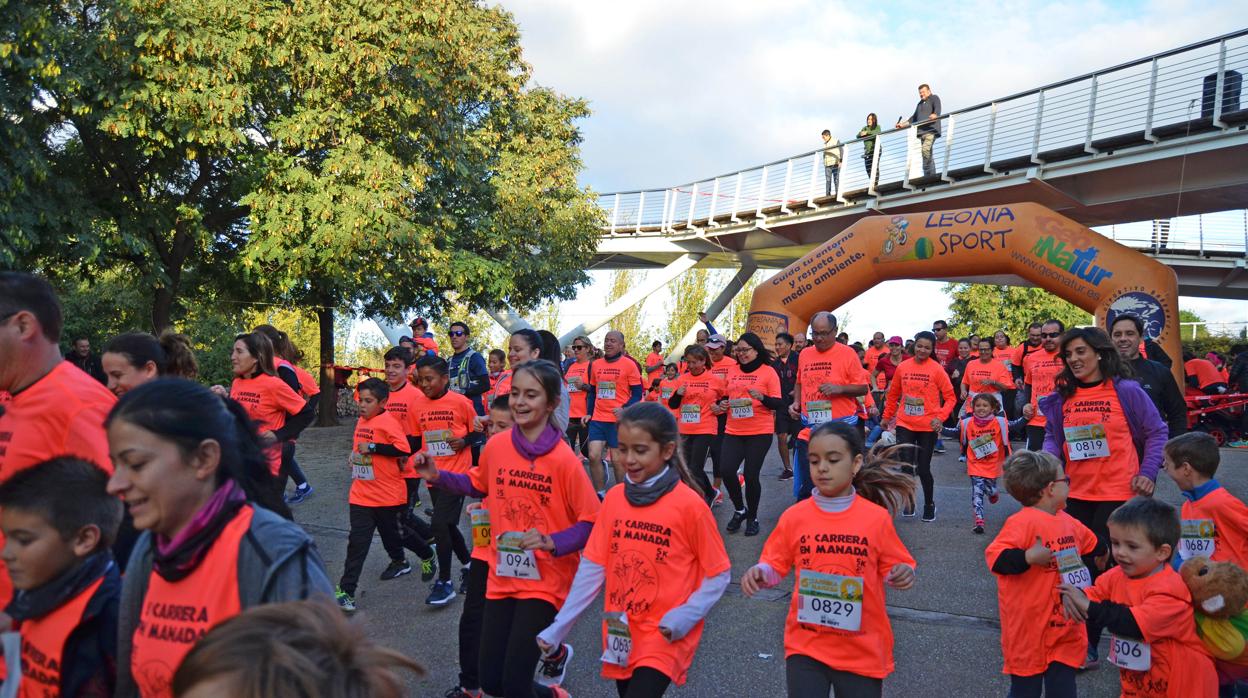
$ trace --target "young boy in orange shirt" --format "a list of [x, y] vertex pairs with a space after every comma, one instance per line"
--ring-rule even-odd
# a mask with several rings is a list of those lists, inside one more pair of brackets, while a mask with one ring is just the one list
[[1048, 452], [1019, 451], [1004, 460], [1004, 487], [1024, 508], [1007, 519], [998, 535], [984, 553], [990, 570], [996, 575], [1004, 662], [1003, 672], [1011, 678], [1010, 696], [1076, 696], [1075, 673], [1084, 660], [1087, 644], [1086, 625], [1066, 618], [1061, 611], [1059, 580], [1081, 587], [1092, 584], [1088, 565], [1098, 553], [1096, 535], [1064, 511], [1070, 485], [1057, 458]]
[[1181, 531], [1176, 566], [1188, 558], [1202, 556], [1218, 561], [1230, 561], [1248, 570], [1248, 507], [1222, 487], [1214, 477], [1220, 462], [1218, 446], [1211, 434], [1193, 431], [1170, 439], [1164, 447], [1163, 468], [1182, 490]]
[[0, 486], [0, 525], [5, 535], [3, 557], [16, 594], [5, 610], [21, 633], [20, 676], [11, 672], [4, 682], [7, 690], [15, 683], [17, 697], [111, 695], [115, 689], [118, 630], [118, 606], [121, 593], [121, 574], [110, 550], [123, 515], [120, 501], [106, 492], [107, 475], [95, 465], [73, 457], [59, 457], [21, 470]]
[[1169, 564], [1180, 537], [1179, 515], [1171, 505], [1147, 497], [1135, 497], [1114, 511], [1107, 521], [1116, 566], [1098, 577], [1093, 587], [1084, 590], [1067, 583], [1060, 586], [1066, 616], [1081, 621], [1090, 620], [1110, 631], [1108, 661], [1119, 667], [1123, 697], [1181, 697], [1218, 695], [1218, 682], [1213, 663], [1197, 635], [1190, 592], [1179, 574]]

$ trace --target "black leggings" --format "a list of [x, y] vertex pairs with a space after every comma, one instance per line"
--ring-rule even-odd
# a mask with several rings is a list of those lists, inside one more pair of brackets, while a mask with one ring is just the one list
[[1025, 429], [1027, 450], [1039, 452], [1043, 447], [1045, 432], [1045, 427], [1031, 425], [1027, 425]]
[[628, 679], [620, 679], [616, 681], [617, 690], [620, 698], [658, 698], [664, 695], [671, 682], [670, 678], [658, 670], [648, 667], [638, 667]]
[[791, 697], [812, 698], [827, 698], [830, 691], [834, 689], [835, 698], [877, 698], [882, 695], [882, 680], [831, 668], [824, 664], [804, 655], [791, 655], [785, 661], [787, 693]]
[[1016, 388], [1002, 391], [1003, 408], [1009, 422], [1013, 422], [1018, 417], [1016, 404], [1015, 404], [1017, 392]]
[[451, 576], [451, 556], [453, 551], [461, 564], [467, 564], [470, 558], [465, 540], [458, 526], [464, 503], [464, 497], [434, 488], [430, 490], [434, 511], [431, 525], [435, 539], [439, 567], [438, 574], [438, 581], [449, 581]]
[[[1126, 502], [1120, 501], [1097, 501], [1067, 498], [1066, 512], [1091, 530], [1097, 538], [1098, 544], [1108, 550], [1110, 544], [1107, 523], [1110, 513]], [[1089, 621], [1086, 625], [1090, 646], [1095, 647], [1099, 642], [1102, 632], [1102, 627]], [[1094, 565], [1089, 568], [1093, 582], [1101, 574]], [[1107, 569], [1114, 564], [1111, 556]]]
[[722, 450], [725, 435], [727, 414], [717, 415], [717, 432], [713, 440], [710, 450], [710, 456], [712, 460], [713, 471], [717, 476], [721, 476]]
[[913, 431], [904, 427], [898, 426], [896, 430], [897, 444], [913, 444], [918, 448], [907, 448], [900, 451], [899, 455], [906, 462], [913, 466], [920, 480], [922, 486], [925, 506], [934, 505], [934, 482], [931, 470], [931, 460], [938, 433], [930, 431]]
[[502, 698], [550, 698], [553, 694], [550, 689], [535, 682], [534, 675], [541, 652], [535, 641], [536, 636], [554, 620], [557, 610], [546, 600], [505, 598], [501, 599], [487, 599], [484, 606], [479, 663], [480, 686], [487, 695]]
[[588, 425], [580, 418], [571, 418], [566, 433], [567, 441], [574, 452], [587, 457], [588, 439]]
[[284, 441], [281, 447], [281, 457], [278, 478], [278, 495], [284, 495], [288, 478], [293, 480], [298, 488], [308, 484], [308, 479], [295, 459], [296, 442], [292, 441]]
[[461, 688], [474, 692], [480, 690], [479, 671], [479, 661], [481, 649], [483, 614], [486, 600], [485, 595], [489, 571], [489, 564], [475, 557], [471, 562], [466, 581], [467, 587], [458, 628], [459, 654], [460, 671], [459, 676], [459, 684]]
[[1030, 676], [1010, 675], [1010, 686], [1008, 698], [1045, 698], [1077, 698], [1076, 668], [1057, 662], [1051, 662], [1044, 673]]
[[[760, 473], [763, 462], [771, 446], [773, 433], [743, 436], [725, 435], [719, 473], [736, 510], [746, 512], [747, 519], [756, 521], [761, 493]], [[741, 487], [737, 474], [738, 468], [744, 461], [745, 499], [743, 503]]]
[[708, 502], [713, 501], [715, 495], [712, 484], [705, 471], [705, 463], [707, 455], [715, 438], [712, 434], [681, 435], [682, 454], [686, 464], [695, 480], [703, 487], [705, 496]]

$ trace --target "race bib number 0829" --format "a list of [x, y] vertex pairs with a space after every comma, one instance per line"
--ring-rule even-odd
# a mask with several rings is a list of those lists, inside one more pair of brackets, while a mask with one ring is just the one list
[[862, 619], [863, 578], [820, 573], [805, 569], [800, 570], [797, 620], [801, 623], [808, 623], [853, 632], [860, 631]]

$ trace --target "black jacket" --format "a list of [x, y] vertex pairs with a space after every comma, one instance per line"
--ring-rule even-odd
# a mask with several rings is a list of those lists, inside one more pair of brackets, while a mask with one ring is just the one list
[[1159, 414], [1168, 427], [1168, 437], [1171, 438], [1187, 432], [1187, 409], [1184, 397], [1169, 368], [1156, 361], [1139, 356], [1130, 363], [1135, 373], [1136, 379], [1157, 408]]

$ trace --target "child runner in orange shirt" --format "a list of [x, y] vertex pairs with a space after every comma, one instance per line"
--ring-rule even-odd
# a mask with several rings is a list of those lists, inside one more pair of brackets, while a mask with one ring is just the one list
[[[416, 455], [417, 468], [430, 484], [455, 494], [485, 497], [496, 555], [488, 577], [479, 664], [481, 688], [491, 696], [515, 696], [560, 697], [568, 695], [561, 687], [536, 685], [533, 673], [540, 657], [535, 634], [550, 624], [568, 594], [581, 551], [589, 536], [601, 505], [581, 463], [550, 420], [562, 394], [562, 375], [557, 365], [540, 359], [520, 364], [513, 376], [511, 407], [515, 426], [508, 432], [490, 440], [482, 450], [479, 466], [464, 474], [438, 469], [424, 453]], [[555, 656], [542, 659], [556, 666], [569, 659], [566, 647], [558, 649]]]
[[1088, 566], [1100, 551], [1095, 536], [1087, 527], [1063, 511], [1070, 488], [1059, 460], [1050, 453], [1026, 451], [1015, 452], [1005, 462], [1005, 488], [1025, 508], [1010, 516], [985, 552], [987, 564], [996, 577], [1004, 661], [1003, 672], [1011, 677], [1010, 696], [1075, 697], [1076, 689], [1075, 672], [1084, 659], [1088, 641], [1085, 624], [1068, 619], [1061, 611], [1060, 580], [1083, 588], [1092, 584]]
[[1091, 620], [1110, 632], [1109, 662], [1119, 667], [1122, 693], [1125, 698], [1180, 698], [1218, 695], [1218, 682], [1213, 663], [1197, 635], [1191, 595], [1183, 579], [1169, 564], [1180, 538], [1180, 522], [1174, 507], [1155, 499], [1137, 496], [1115, 510], [1107, 520], [1115, 566], [1098, 577], [1093, 587], [1083, 590], [1066, 582], [1060, 586], [1066, 616], [1079, 621]]
[[1219, 466], [1220, 456], [1216, 440], [1207, 433], [1193, 431], [1170, 439], [1164, 447], [1163, 468], [1180, 488], [1184, 500], [1181, 507], [1181, 531], [1176, 566], [1188, 558], [1202, 556], [1218, 561], [1230, 561], [1248, 570], [1248, 507], [1225, 489], [1214, 477]]
[[385, 410], [389, 389], [385, 382], [376, 378], [369, 378], [359, 383], [360, 416], [353, 435], [352, 451], [349, 459], [351, 482], [349, 499], [351, 525], [343, 573], [335, 596], [340, 606], [347, 612], [355, 611], [355, 594], [360, 574], [369, 551], [374, 531], [378, 532], [392, 561], [380, 577], [384, 581], [410, 573], [411, 568], [406, 559], [399, 529], [398, 518], [407, 501], [407, 491], [401, 475], [400, 460], [410, 455], [407, 438], [395, 417]]
[[967, 471], [972, 483], [972, 505], [974, 516], [973, 533], [984, 534], [984, 498], [994, 505], [998, 501], [997, 478], [1001, 476], [1002, 464], [1011, 451], [1008, 435], [1008, 423], [1004, 417], [998, 415], [1001, 406], [994, 394], [982, 392], [971, 401], [972, 414], [962, 419], [960, 425], [960, 440], [966, 455]]
[[625, 482], [608, 491], [566, 601], [553, 623], [536, 637], [545, 652], [558, 645], [605, 585], [603, 634], [602, 677], [616, 680], [619, 694], [627, 698], [658, 698], [673, 683], [683, 685], [703, 631], [703, 620], [722, 595], [730, 580], [730, 562], [700, 484], [691, 477], [677, 452], [679, 426], [669, 410], [659, 405], [640, 404], [627, 408], [621, 415], [618, 428], [621, 464], [625, 470]]
[[[479, 671], [480, 643], [487, 582], [493, 550], [489, 510], [486, 500], [467, 505], [472, 532], [473, 543], [470, 563], [462, 592], [465, 596], [458, 628], [459, 654], [459, 684], [445, 693], [445, 698], [481, 698]], [[513, 426], [509, 395], [500, 395], [493, 402], [486, 417], [485, 427], [487, 439], [509, 431]]]
[[[657, 390], [659, 401], [663, 406], [667, 407], [670, 400], [676, 389], [679, 376], [678, 368], [675, 363], [666, 364], [664, 376], [660, 381]], [[674, 417], [679, 415], [673, 410]]]
[[855, 427], [839, 422], [826, 422], [813, 430], [809, 444], [809, 467], [815, 487], [814, 495], [786, 509], [765, 545], [759, 563], [746, 572], [740, 584], [747, 597], [780, 583], [789, 570], [796, 568], [793, 594], [785, 629], [786, 681], [789, 696], [826, 698], [832, 688], [837, 696], [881, 696], [884, 678], [893, 671], [893, 636], [885, 606], [885, 585], [904, 591], [915, 583], [915, 561], [897, 535], [892, 520], [893, 512], [905, 505], [913, 506], [914, 480], [894, 469], [892, 460], [864, 461], [863, 443]]
[[708, 503], [713, 501], [717, 491], [705, 474], [705, 463], [717, 434], [717, 416], [714, 411], [715, 406], [726, 394], [725, 382], [710, 370], [710, 356], [703, 347], [695, 344], [686, 348], [685, 359], [689, 371], [677, 378], [674, 394], [666, 403], [677, 416], [681, 437], [682, 456], [689, 471], [707, 495]]

